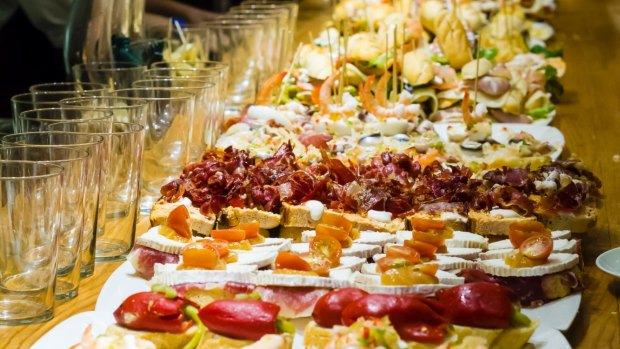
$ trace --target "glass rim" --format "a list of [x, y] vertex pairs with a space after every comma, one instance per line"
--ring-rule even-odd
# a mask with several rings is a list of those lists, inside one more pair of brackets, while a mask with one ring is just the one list
[[152, 77], [154, 78], [136, 80], [136, 81], [132, 82], [132, 87], [139, 88], [139, 89], [144, 88], [149, 88], [149, 86], [144, 86], [146, 87], [141, 86], [135, 87], [134, 84], [137, 83], [143, 83], [151, 81], [153, 82], [172, 81], [176, 80], [181, 81], [198, 82], [204, 84], [203, 86], [177, 86], [163, 87], [157, 86], [154, 88], [163, 89], [186, 89], [184, 88], [193, 89], [197, 89], [216, 88], [216, 83], [207, 82], [203, 80], [197, 79], [193, 79], [189, 77]]
[[186, 67], [156, 67], [147, 70], [143, 73], [147, 75], [147, 77], [150, 73], [165, 72], [176, 72], [189, 71], [205, 73], [209, 73], [213, 72], [213, 74], [204, 75], [204, 77], [218, 76], [222, 72], [226, 70], [227, 72], [228, 66], [225, 69], [213, 67], [200, 67], [196, 68]]
[[[87, 96], [66, 98], [61, 100], [58, 102], [62, 109], [67, 110], [74, 109], [97, 110], [110, 110], [133, 109], [138, 109], [143, 108], [148, 105], [148, 100], [141, 98], [137, 98], [109, 95], [104, 96]], [[86, 101], [88, 100], [126, 100], [139, 103], [140, 104], [135, 104], [123, 106], [89, 106], [87, 105], [73, 104], [69, 102]], [[62, 108], [62, 106], [68, 106], [68, 108]]]
[[221, 23], [217, 20], [206, 21], [201, 23], [200, 25], [206, 27], [208, 31], [208, 29], [246, 29], [261, 28], [262, 25], [255, 23], [244, 23], [240, 24], [230, 23]]
[[[175, 67], [170, 67], [162, 66], [163, 64], [178, 63], [198, 63], [213, 64], [216, 66], [210, 67], [200, 67], [194, 69], [229, 69], [229, 64], [224, 62], [208, 60], [172, 60], [170, 61], [166, 61], [154, 62], [148, 70], [150, 70], [162, 68], [167, 69], [165, 68], [175, 69]], [[179, 68], [182, 69], [193, 69], [195, 68]]]
[[[22, 120], [37, 121], [43, 121], [48, 122], [46, 121], [64, 120], [62, 119], [36, 118], [30, 117], [26, 115], [33, 114], [42, 112], [55, 111], [65, 111], [70, 110], [85, 111], [88, 109], [69, 107], [71, 108], [58, 108], [38, 108], [21, 112], [18, 116], [18, 119]], [[113, 115], [111, 111], [101, 110], [88, 110], [91, 111], [96, 111], [104, 113], [105, 116], [101, 117], [89, 118], [88, 120], [100, 121], [110, 119]]]
[[21, 160], [0, 160], [0, 164], [17, 164], [36, 165], [30, 168], [38, 167], [42, 167], [46, 168], [50, 170], [54, 169], [55, 173], [51, 173], [36, 175], [10, 176], [4, 176], [0, 175], [0, 181], [9, 181], [24, 180], [41, 179], [55, 177], [59, 177], [64, 173], [64, 169], [62, 166], [51, 163], [47, 163], [35, 161]]
[[56, 134], [61, 135], [66, 135], [68, 132], [50, 130], [46, 131], [41, 131], [27, 132], [17, 133], [5, 135], [0, 138], [0, 142], [4, 145], [12, 146], [22, 144], [32, 146], [48, 146], [57, 147], [88, 146], [100, 144], [103, 144], [104, 137], [96, 134], [90, 134], [86, 133], [80, 136], [88, 136], [92, 139], [97, 139], [94, 141], [83, 142], [64, 144], [47, 144], [15, 143], [11, 143], [4, 139], [9, 139], [12, 137], [32, 135]]
[[100, 91], [98, 90], [107, 91], [107, 86], [101, 83], [91, 82], [80, 82], [74, 81], [72, 82], [55, 82], [35, 84], [29, 87], [29, 91], [33, 93], [39, 93], [46, 94], [44, 93], [65, 92], [82, 92], [77, 90], [54, 90], [50, 91], [42, 90], [33, 90], [33, 88], [43, 87], [48, 86], [81, 86], [79, 85], [85, 86], [98, 87], [91, 89], [84, 89], [83, 92], [90, 91]]
[[[173, 101], [190, 100], [195, 99], [196, 95], [193, 93], [186, 91], [177, 91], [185, 95], [182, 96], [164, 97], [133, 97], [121, 96], [129, 99], [135, 98], [136, 99], [150, 101], [161, 101], [168, 100]], [[130, 87], [128, 88], [118, 89], [111, 92], [114, 94], [121, 92], [140, 91], [149, 91], [153, 90], [157, 91], [168, 92], [171, 90], [170, 89], [157, 87]], [[112, 123], [117, 123], [116, 121]]]
[[69, 146], [60, 146], [58, 147], [50, 145], [40, 145], [20, 144], [10, 145], [6, 145], [0, 146], [0, 152], [6, 149], [34, 148], [38, 149], [41, 148], [59, 149], [66, 150], [77, 153], [75, 157], [70, 157], [66, 159], [52, 160], [23, 160], [26, 161], [33, 161], [43, 163], [62, 163], [80, 160], [84, 160], [90, 157], [91, 153], [86, 150], [82, 150], [73, 148]]
[[273, 21], [277, 24], [280, 17], [275, 13], [271, 13], [267, 12], [263, 13], [252, 13], [244, 11], [242, 12], [234, 12], [226, 13], [216, 18], [226, 19], [231, 18], [237, 18], [245, 20], [265, 21]]
[[[109, 136], [107, 135], [130, 134], [135, 134], [140, 132], [144, 130], [145, 126], [135, 123], [117, 122], [113, 122], [112, 125], [128, 125], [131, 129], [126, 131], [110, 132], [78, 132], [80, 131], [74, 132], [70, 131], [50, 130], [51, 131], [56, 131], [60, 133], [69, 134], [99, 135], [104, 135]], [[77, 120], [75, 121], [63, 121], [55, 123], [48, 125], [48, 128], [57, 125], [76, 124], [87, 123], [89, 120]]]
[[102, 71], [122, 71], [143, 70], [147, 68], [145, 65], [136, 65], [132, 63], [128, 62], [101, 61], [93, 61], [95, 62], [80, 63], [72, 65], [72, 70], [75, 70], [77, 68], [82, 68], [95, 70]]

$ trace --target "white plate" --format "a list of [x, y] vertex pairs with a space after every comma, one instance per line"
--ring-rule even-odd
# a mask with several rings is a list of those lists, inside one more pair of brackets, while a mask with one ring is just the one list
[[130, 262], [125, 262], [112, 273], [102, 288], [95, 306], [95, 311], [102, 314], [107, 323], [114, 323], [112, 312], [118, 308], [126, 298], [133, 294], [150, 290], [147, 280], [141, 278], [135, 275], [135, 271]]
[[[104, 333], [106, 327], [114, 323], [114, 319], [106, 321], [104, 316], [100, 313], [96, 312], [84, 312], [75, 315], [58, 324], [39, 339], [32, 347], [32, 349], [67, 348], [79, 342], [84, 330], [89, 324], [93, 324], [93, 335]], [[530, 340], [536, 349], [572, 349], [566, 338], [559, 331], [540, 324]], [[293, 349], [304, 349], [303, 342], [303, 332], [305, 327], [310, 320], [309, 318], [291, 320], [297, 329], [294, 338]]]
[[80, 342], [83, 332], [89, 324], [93, 324], [93, 333], [103, 333], [109, 324], [109, 322], [105, 322], [99, 314], [93, 311], [89, 311], [76, 314], [66, 319], [54, 327], [37, 340], [37, 341], [30, 349], [45, 349], [54, 348], [63, 349], [68, 348]]
[[618, 247], [607, 251], [598, 256], [596, 260], [596, 264], [598, 268], [607, 273], [616, 277], [620, 277], [620, 247]]
[[528, 316], [538, 320], [547, 327], [563, 331], [567, 330], [571, 325], [578, 312], [582, 297], [582, 293], [575, 293], [566, 297], [547, 303], [540, 307], [529, 309], [525, 308], [521, 311]]
[[[556, 160], [561, 154], [565, 144], [565, 140], [563, 134], [557, 128], [550, 126], [538, 124], [495, 123], [494, 123], [493, 122], [491, 138], [502, 144], [507, 144], [509, 137], [523, 131], [530, 134], [536, 139], [542, 142], [547, 142], [554, 147], [554, 151], [550, 155], [553, 160]], [[448, 127], [453, 124], [447, 123], [436, 123], [433, 125], [435, 131], [443, 142], [449, 142], [448, 133]]]

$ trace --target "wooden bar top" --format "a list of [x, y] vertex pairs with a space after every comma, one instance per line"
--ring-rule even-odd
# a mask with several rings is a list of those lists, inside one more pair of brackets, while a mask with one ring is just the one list
[[[620, 4], [612, 0], [558, 0], [557, 17], [551, 21], [556, 29], [556, 37], [561, 41], [567, 66], [567, 72], [562, 81], [566, 91], [553, 124], [564, 133], [568, 150], [583, 160], [590, 169], [601, 178], [606, 197], [595, 229], [583, 236], [583, 251], [586, 267], [585, 275], [587, 287], [584, 292], [580, 311], [571, 328], [564, 333], [573, 347], [587, 349], [620, 348], [620, 279], [615, 279], [599, 270], [595, 265], [595, 260], [598, 255], [611, 248], [620, 246], [620, 116]], [[0, 327], [0, 348], [28, 348], [42, 335], [73, 314], [94, 309], [99, 292], [109, 276], [121, 263], [97, 263], [94, 276], [82, 281], [77, 298], [57, 305], [54, 318], [46, 323], [13, 327]], [[330, 15], [330, 7], [314, 0], [303, 0], [301, 6], [297, 29], [297, 42], [309, 41], [308, 31], [315, 37]], [[139, 232], [146, 231], [149, 220], [143, 217], [138, 226]]]

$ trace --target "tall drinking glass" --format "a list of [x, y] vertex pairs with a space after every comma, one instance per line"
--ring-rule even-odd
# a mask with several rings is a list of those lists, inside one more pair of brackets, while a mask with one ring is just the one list
[[58, 107], [52, 108], [36, 109], [22, 112], [19, 116], [19, 128], [20, 132], [34, 132], [47, 130], [48, 125], [65, 120], [77, 120], [88, 119], [112, 122], [110, 111], [100, 110], [85, 110], [73, 108], [63, 108]]
[[40, 94], [60, 92], [72, 92], [88, 96], [102, 96], [106, 94], [108, 90], [107, 85], [99, 83], [79, 82], [54, 82], [50, 83], [46, 83], [31, 85], [29, 89], [30, 93], [38, 93]]
[[194, 112], [192, 126], [192, 132], [190, 138], [190, 161], [195, 161], [201, 158], [205, 150], [212, 148], [215, 142], [214, 135], [215, 135], [214, 128], [217, 122], [217, 92], [215, 84], [203, 81], [205, 80], [185, 78], [155, 78], [147, 80], [139, 80], [133, 83], [135, 89], [147, 89], [142, 91], [147, 93], [149, 88], [161, 88], [191, 93], [195, 95]]
[[228, 85], [226, 105], [227, 111], [238, 112], [244, 107], [254, 101], [258, 85], [259, 72], [262, 62], [263, 27], [259, 24], [243, 23], [228, 23], [208, 22], [201, 25], [206, 29], [209, 46], [209, 59], [226, 63], [229, 67]]
[[53, 316], [54, 302], [54, 287], [57, 264], [58, 238], [62, 197], [61, 185], [63, 168], [56, 165], [24, 161], [10, 161], [0, 160], [0, 281], [2, 288], [0, 295], [0, 325], [14, 325], [40, 322], [48, 320]]
[[194, 111], [195, 95], [187, 92], [160, 88], [145, 88], [143, 89], [127, 89], [115, 91], [116, 96], [133, 97], [146, 100], [149, 104], [148, 108], [144, 146], [144, 155], [142, 177], [142, 190], [140, 202], [142, 212], [148, 212], [160, 196], [160, 190], [162, 186], [178, 176], [190, 159], [190, 150]]
[[104, 233], [105, 215], [103, 210], [98, 209], [104, 203], [106, 164], [104, 160], [104, 140], [103, 136], [52, 131], [25, 133], [7, 135], [2, 138], [2, 146], [11, 146], [22, 145], [48, 147], [70, 148], [88, 152], [90, 155], [87, 166], [86, 190], [87, 194], [84, 201], [84, 225], [80, 269], [81, 278], [89, 277], [94, 273], [95, 261], [95, 243], [98, 230], [100, 235]]
[[80, 274], [81, 251], [84, 226], [85, 195], [90, 195], [87, 191], [87, 166], [90, 155], [87, 151], [49, 146], [12, 146], [0, 148], [0, 160], [23, 160], [58, 165], [63, 168], [62, 197], [59, 238], [59, 247], [57, 259], [58, 263], [56, 274], [56, 285], [55, 289], [56, 299], [61, 300], [74, 298], [78, 293]]
[[111, 131], [106, 131], [106, 124], [100, 121], [86, 120], [80, 121], [65, 121], [47, 126], [52, 131], [58, 131], [82, 134], [91, 134], [103, 136], [107, 141], [109, 146], [105, 164], [106, 170], [105, 197], [103, 207], [100, 206], [100, 212], [105, 212], [105, 226], [102, 233], [98, 231], [96, 239], [96, 261], [123, 260], [134, 245], [140, 188], [140, 178], [142, 167], [142, 158], [144, 143], [144, 127], [138, 124], [113, 122]]
[[147, 107], [148, 101], [134, 98], [126, 98], [118, 96], [106, 96], [104, 97], [84, 97], [64, 99], [59, 102], [61, 109], [80, 109], [105, 111], [110, 113], [114, 122], [122, 122], [135, 123], [145, 125], [146, 121]]
[[131, 83], [136, 80], [139, 80], [147, 66], [136, 66], [135, 64], [127, 62], [88, 62], [90, 63], [76, 64], [72, 68], [73, 75], [76, 82], [91, 82], [104, 84], [112, 90], [131, 87]]

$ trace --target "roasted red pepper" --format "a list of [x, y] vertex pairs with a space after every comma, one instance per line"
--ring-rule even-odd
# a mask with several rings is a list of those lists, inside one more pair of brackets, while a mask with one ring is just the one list
[[280, 307], [275, 304], [267, 302], [254, 300], [218, 300], [209, 304], [200, 310], [199, 316], [205, 326], [212, 332], [225, 336], [238, 339], [251, 340], [255, 341], [260, 339], [264, 335], [277, 333], [276, 322]]
[[186, 319], [181, 308], [188, 303], [184, 300], [179, 298], [172, 299], [166, 298], [165, 294], [149, 292], [142, 292], [130, 296], [124, 301], [114, 313], [114, 317], [119, 325], [135, 330], [177, 333], [183, 333], [193, 325], [193, 321]]
[[510, 316], [512, 308], [510, 295], [510, 291], [506, 287], [488, 282], [475, 282], [461, 285], [439, 291], [438, 296], [439, 301], [446, 306], [450, 313], [452, 323], [459, 325], [486, 328], [505, 328], [509, 326]]
[[317, 301], [312, 314], [314, 320], [319, 326], [331, 328], [336, 325], [342, 325], [342, 313], [345, 307], [368, 294], [367, 292], [356, 288], [344, 288], [342, 289], [334, 290], [324, 295]]
[[421, 296], [407, 295], [400, 296], [381, 294], [371, 294], [347, 305], [342, 314], [342, 322], [347, 326], [352, 324], [359, 318], [381, 318], [387, 316], [401, 337], [406, 340], [413, 340], [424, 343], [441, 343], [445, 335], [445, 326], [448, 321], [445, 309], [436, 301]]

